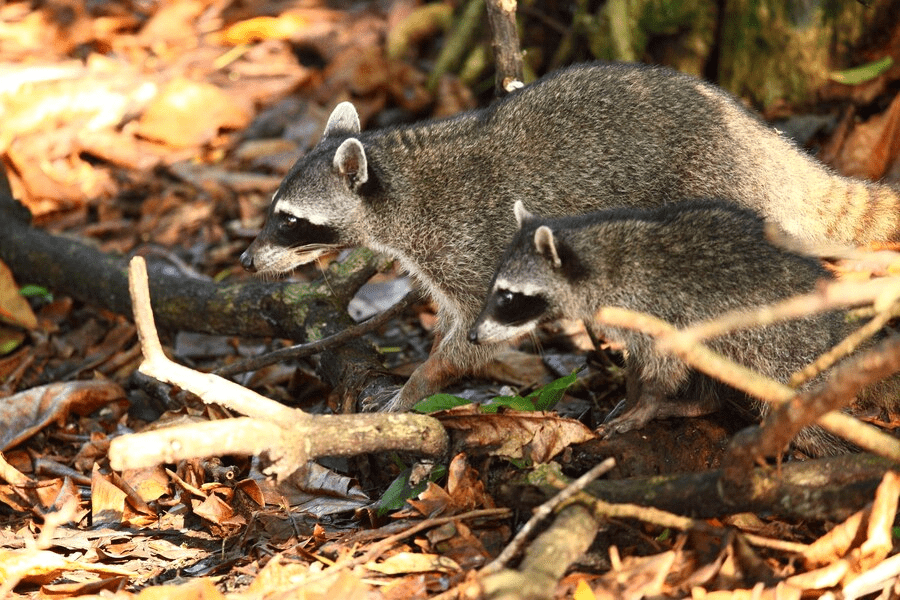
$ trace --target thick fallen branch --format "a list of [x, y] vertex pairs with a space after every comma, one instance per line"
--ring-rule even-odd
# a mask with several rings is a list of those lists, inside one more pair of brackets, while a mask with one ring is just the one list
[[[329, 304], [342, 311], [354, 292], [378, 269], [378, 257], [366, 250], [358, 250], [347, 260], [327, 270], [322, 280], [308, 284], [285, 282], [223, 285], [161, 271], [153, 272], [151, 283], [154, 310], [161, 328], [170, 331], [181, 330], [248, 337], [279, 337], [301, 342], [310, 339], [310, 313], [316, 311], [315, 304]], [[89, 304], [128, 316], [132, 311], [128, 290], [126, 264], [123, 259], [105, 254], [83, 243], [31, 227], [28, 210], [0, 186], [0, 258], [10, 267], [19, 282], [41, 285], [59, 294], [67, 295]]]
[[[586, 491], [609, 503], [638, 505], [657, 508], [675, 514], [698, 519], [716, 518], [742, 512], [750, 512], [794, 518], [837, 519], [845, 518], [868, 503], [886, 472], [896, 468], [896, 463], [886, 459], [863, 453], [798, 462], [785, 463], [777, 467], [762, 467], [742, 472], [747, 484], [741, 497], [728, 494], [721, 488], [722, 468], [695, 473], [645, 477], [622, 480], [598, 480], [587, 486]], [[542, 489], [547, 498], [559, 491], [549, 485]]]
[[312, 415], [286, 407], [216, 375], [197, 372], [169, 360], [163, 352], [156, 331], [150, 306], [145, 263], [141, 257], [132, 258], [130, 275], [136, 323], [144, 357], [139, 370], [143, 373], [192, 392], [206, 402], [214, 402], [250, 417], [134, 434], [113, 439], [109, 449], [110, 464], [114, 469], [121, 470], [186, 459], [229, 454], [266, 454], [273, 464], [268, 471], [281, 479], [304, 467], [308, 461], [321, 456], [352, 455], [369, 452], [400, 449], [430, 456], [443, 456], [448, 448], [447, 435], [440, 423], [431, 417], [413, 414]]
[[505, 569], [488, 575], [481, 581], [483, 597], [493, 600], [532, 599], [552, 598], [557, 585], [568, 567], [589, 548], [601, 524], [588, 507], [578, 504], [570, 504], [561, 510], [550, 527], [542, 533], [530, 544], [518, 569]]

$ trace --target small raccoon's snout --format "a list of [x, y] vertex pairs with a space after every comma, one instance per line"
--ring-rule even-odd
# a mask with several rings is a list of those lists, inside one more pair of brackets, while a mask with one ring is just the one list
[[477, 326], [471, 328], [468, 333], [468, 341], [473, 344], [479, 344], [479, 338], [477, 328]]
[[242, 253], [240, 258], [240, 262], [244, 269], [250, 272], [256, 272], [256, 268], [254, 264], [254, 257], [249, 248]]

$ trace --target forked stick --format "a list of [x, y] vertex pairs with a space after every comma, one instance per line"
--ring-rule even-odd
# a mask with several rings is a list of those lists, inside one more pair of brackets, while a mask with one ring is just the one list
[[283, 478], [304, 467], [308, 461], [323, 456], [344, 456], [386, 450], [401, 450], [417, 452], [429, 456], [441, 456], [447, 452], [448, 436], [438, 421], [430, 417], [416, 414], [373, 413], [345, 415], [310, 415], [300, 410], [288, 408], [224, 378], [211, 374], [198, 372], [173, 362], [164, 354], [155, 326], [150, 304], [146, 267], [143, 257], [134, 257], [130, 263], [129, 282], [136, 324], [144, 357], [139, 372], [194, 393], [206, 403], [216, 403], [249, 417], [175, 427], [167, 429], [127, 435], [112, 440], [109, 453], [111, 467], [118, 470], [138, 468], [186, 459], [231, 454], [267, 454], [273, 464], [267, 471]]

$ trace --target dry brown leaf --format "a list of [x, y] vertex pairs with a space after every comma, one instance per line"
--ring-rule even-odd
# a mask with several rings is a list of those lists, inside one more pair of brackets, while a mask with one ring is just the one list
[[[15, 197], [23, 202], [35, 218], [60, 210], [85, 206], [89, 200], [110, 196], [115, 188], [111, 174], [103, 168], [97, 168], [73, 153], [67, 153], [64, 157], [49, 159], [44, 149], [46, 140], [41, 136], [36, 135], [14, 139], [7, 151], [6, 156], [20, 177], [11, 180]], [[62, 130], [53, 133], [74, 140], [74, 135], [67, 135]]]
[[226, 28], [219, 36], [219, 41], [224, 44], [237, 45], [250, 43], [270, 39], [288, 40], [298, 31], [309, 25], [309, 19], [302, 14], [291, 12], [286, 12], [278, 16], [262, 16], [240, 21]]
[[298, 597], [314, 598], [328, 598], [352, 600], [366, 600], [372, 587], [364, 583], [357, 572], [344, 569], [335, 569], [331, 572], [317, 569], [311, 569], [306, 565], [288, 561], [280, 555], [275, 555], [258, 574], [247, 589], [247, 593], [254, 595], [249, 597], [267, 597], [276, 591], [278, 597], [289, 597], [292, 590], [302, 590], [303, 594], [297, 594]]
[[897, 95], [886, 111], [853, 128], [835, 159], [833, 166], [845, 175], [873, 180], [877, 180], [883, 177], [894, 162], [900, 158], [900, 95]]
[[41, 589], [41, 593], [44, 598], [68, 598], [95, 595], [97, 598], [101, 592], [106, 592], [105, 597], [112, 598], [112, 594], [124, 588], [128, 582], [128, 578], [124, 576], [115, 576], [92, 581], [67, 583], [44, 585]]
[[96, 526], [103, 523], [113, 527], [118, 526], [123, 520], [125, 514], [127, 494], [113, 483], [109, 477], [100, 473], [99, 469], [96, 465], [92, 471], [91, 486], [91, 505], [92, 523]]
[[544, 463], [570, 445], [585, 442], [595, 437], [594, 433], [581, 423], [572, 419], [561, 418], [554, 413], [542, 412], [506, 411], [496, 414], [482, 414], [477, 406], [466, 405], [432, 415], [438, 418], [451, 435], [455, 448], [464, 448], [469, 452], [485, 452], [494, 455], [518, 459], [526, 458], [536, 463]]
[[225, 600], [225, 596], [219, 591], [212, 580], [204, 577], [190, 580], [183, 585], [168, 585], [152, 587], [144, 589], [135, 597], [140, 600]]
[[166, 54], [174, 48], [185, 49], [191, 47], [196, 47], [198, 38], [195, 23], [208, 4], [198, 0], [179, 0], [181, 1], [162, 3], [159, 8], [147, 21], [138, 35], [138, 41], [158, 54]]
[[232, 507], [227, 504], [216, 494], [210, 493], [203, 502], [197, 501], [193, 501], [193, 512], [197, 515], [211, 522], [221, 526], [242, 525], [246, 523], [245, 519], [240, 515], [235, 513]]
[[540, 382], [544, 377], [548, 376], [549, 372], [544, 363], [542, 358], [536, 354], [523, 352], [511, 349], [507, 349], [497, 355], [493, 361], [485, 368], [483, 376], [488, 379], [512, 385], [520, 388]]
[[483, 481], [478, 471], [470, 466], [465, 454], [455, 455], [448, 468], [447, 491], [453, 499], [457, 512], [472, 510], [476, 508], [491, 508], [495, 506], [493, 500], [486, 492]]
[[[448, 492], [433, 482], [428, 482], [424, 491], [415, 499], [408, 499], [406, 502], [422, 515], [428, 517], [451, 514], [455, 512], [452, 508], [453, 504], [452, 498]], [[396, 518], [404, 518], [410, 515], [405, 511], [401, 511], [393, 516]]]
[[265, 498], [263, 490], [258, 481], [251, 479], [246, 479], [239, 482], [235, 485], [235, 490], [239, 490], [244, 493], [254, 502], [259, 506], [265, 506]]
[[125, 399], [124, 390], [117, 384], [105, 381], [71, 381], [73, 382], [55, 383], [30, 389], [6, 398], [0, 407], [0, 421], [5, 425], [0, 430], [0, 450], [5, 450], [22, 442], [53, 422], [64, 422], [70, 412], [86, 415], [107, 404]]
[[26, 550], [0, 550], [0, 584], [15, 579], [22, 581], [34, 583], [46, 583], [54, 580], [64, 573], [70, 571], [87, 571], [97, 573], [124, 576], [131, 576], [135, 574], [128, 570], [113, 566], [70, 560], [54, 552], [47, 551]]
[[212, 84], [195, 82], [179, 77], [168, 83], [161, 92], [149, 105], [139, 120], [137, 130], [138, 135], [146, 139], [160, 141], [177, 148], [199, 146], [212, 140], [221, 129], [240, 129], [246, 127], [252, 118], [252, 112]]
[[802, 590], [782, 582], [773, 587], [768, 589], [761, 583], [751, 589], [745, 589], [725, 590], [710, 592], [697, 588], [691, 590], [693, 600], [800, 600], [803, 596]]
[[441, 555], [405, 552], [399, 552], [379, 562], [371, 561], [364, 566], [368, 569], [386, 575], [427, 572], [441, 572], [448, 573], [460, 571], [460, 567], [455, 561]]
[[19, 288], [15, 283], [12, 273], [6, 264], [0, 261], [0, 321], [30, 329], [37, 329], [37, 319], [26, 299], [18, 292]]

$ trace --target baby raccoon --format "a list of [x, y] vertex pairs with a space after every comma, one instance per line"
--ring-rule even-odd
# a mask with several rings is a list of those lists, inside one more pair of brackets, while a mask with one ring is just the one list
[[321, 141], [292, 167], [272, 199], [264, 227], [240, 260], [247, 270], [268, 274], [284, 273], [333, 249], [363, 245], [396, 259], [439, 306], [435, 349], [400, 391], [391, 390], [364, 403], [368, 409], [405, 410], [459, 376], [471, 373], [487, 363], [497, 348], [469, 344], [465, 337], [479, 310], [498, 259], [516, 230], [512, 205], [518, 198], [545, 217], [579, 214], [619, 206], [650, 207], [711, 195], [755, 210], [797, 238], [859, 243], [900, 238], [900, 195], [887, 186], [841, 177], [810, 157], [719, 88], [669, 69], [640, 65], [599, 63], [568, 68], [515, 92], [488, 107], [446, 119], [381, 130], [363, 131], [353, 105], [341, 102], [332, 113]]
[[[649, 313], [680, 328], [727, 312], [769, 304], [810, 290], [829, 274], [814, 259], [781, 249], [767, 241], [763, 220], [750, 211], [718, 201], [691, 201], [653, 209], [612, 209], [579, 216], [545, 220], [530, 215], [519, 201], [514, 206], [519, 229], [499, 265], [483, 308], [468, 335], [472, 343], [494, 343], [528, 332], [541, 320], [561, 316], [583, 320], [600, 336], [623, 345], [626, 351], [626, 398], [610, 414], [600, 430], [605, 435], [638, 429], [655, 418], [697, 416], [714, 412], [729, 400], [764, 417], [766, 405], [694, 370], [675, 357], [656, 352], [653, 339], [643, 333], [595, 324], [591, 318], [600, 307], [613, 306]], [[851, 329], [840, 310], [732, 333], [708, 342], [716, 351], [767, 376], [783, 382], [846, 336]], [[811, 455], [836, 454], [851, 447], [817, 427], [802, 431], [794, 445]]]

